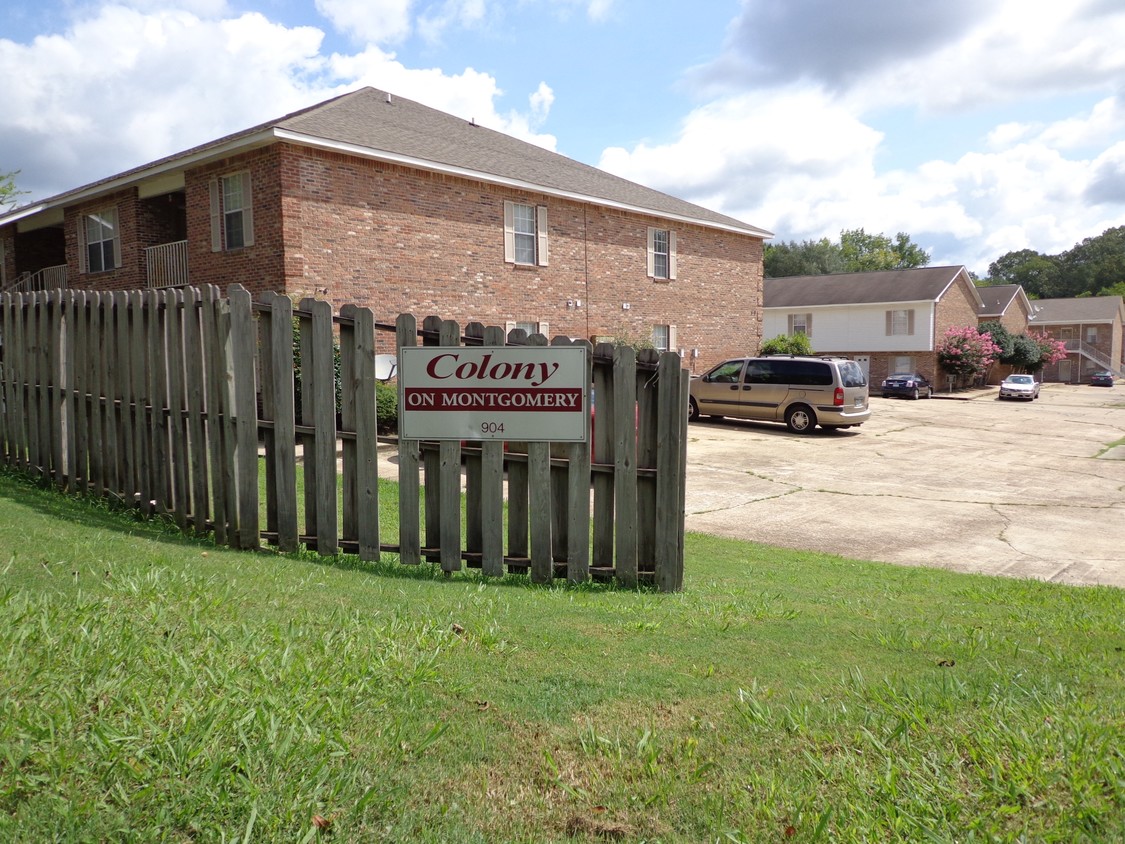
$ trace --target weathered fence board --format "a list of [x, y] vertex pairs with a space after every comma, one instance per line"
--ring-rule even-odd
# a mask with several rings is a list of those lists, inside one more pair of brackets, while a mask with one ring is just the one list
[[[169, 513], [184, 530], [213, 531], [217, 542], [251, 550], [264, 541], [288, 552], [304, 545], [328, 556], [347, 551], [375, 561], [383, 550], [396, 551], [403, 563], [438, 562], [443, 572], [458, 572], [466, 561], [490, 577], [526, 572], [535, 583], [615, 578], [624, 586], [649, 583], [668, 591], [682, 588], [686, 401], [687, 376], [675, 354], [587, 345], [588, 379], [593, 389], [587, 443], [398, 441], [399, 521], [397, 543], [381, 538], [375, 357], [377, 327], [370, 310], [347, 305], [334, 317], [329, 303], [270, 294], [253, 303], [248, 291], [235, 284], [224, 297], [216, 288], [104, 293], [75, 291], [0, 296], [0, 460], [71, 490], [117, 497], [147, 513]], [[394, 328], [396, 345], [569, 345], [575, 341], [512, 330], [427, 317], [419, 328], [413, 316], [401, 315]], [[298, 464], [304, 474], [304, 500], [297, 500]]]

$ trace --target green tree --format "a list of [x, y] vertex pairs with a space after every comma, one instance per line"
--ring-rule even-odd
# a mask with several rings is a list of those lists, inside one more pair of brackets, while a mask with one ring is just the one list
[[842, 252], [839, 245], [825, 238], [816, 241], [806, 240], [801, 242], [791, 241], [785, 243], [767, 244], [764, 253], [764, 275], [768, 278], [775, 278], [804, 275], [823, 275], [841, 272], [845, 270]]
[[15, 171], [7, 173], [0, 174], [0, 210], [3, 210], [6, 206], [15, 204], [17, 197], [26, 193], [17, 189], [15, 182], [15, 178], [21, 171]]
[[992, 341], [998, 348], [998, 360], [1003, 363], [1010, 363], [1008, 359], [1014, 351], [1014, 336], [998, 321], [988, 321], [979, 326], [980, 333], [990, 335]]
[[1099, 290], [1125, 281], [1125, 225], [1105, 230], [1101, 235], [1084, 239], [1069, 250], [1057, 257], [1061, 267], [1063, 295], [1076, 296], [1085, 293], [1092, 294]]
[[1040, 367], [1040, 360], [1042, 353], [1039, 343], [1024, 333], [1014, 337], [1012, 353], [1003, 362], [1011, 365], [1016, 369], [1031, 372]]
[[929, 255], [920, 247], [912, 242], [906, 233], [900, 232], [892, 239], [883, 234], [867, 234], [863, 228], [841, 231], [841, 246], [846, 272], [858, 272], [913, 268], [925, 266], [929, 263]]
[[1052, 298], [1063, 295], [1062, 270], [1058, 261], [1055, 257], [1039, 253], [1034, 250], [1026, 249], [1006, 253], [989, 265], [989, 280], [991, 284], [1019, 284], [1030, 298]]
[[803, 355], [810, 355], [814, 353], [809, 337], [803, 333], [798, 333], [791, 335], [780, 335], [762, 342], [759, 354], [766, 355], [784, 354]]

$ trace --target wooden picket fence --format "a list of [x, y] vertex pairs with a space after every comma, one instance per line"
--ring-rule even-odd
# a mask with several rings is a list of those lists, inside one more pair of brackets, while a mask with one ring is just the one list
[[397, 439], [399, 522], [396, 542], [383, 541], [379, 524], [375, 357], [377, 332], [387, 332], [382, 345], [544, 345], [546, 337], [428, 317], [419, 329], [413, 315], [401, 315], [394, 326], [376, 324], [369, 309], [346, 305], [335, 315], [327, 302], [268, 294], [253, 302], [247, 289], [234, 284], [224, 297], [217, 287], [104, 292], [61, 290], [2, 294], [0, 309], [0, 461], [73, 492], [93, 493], [127, 502], [149, 514], [168, 514], [186, 531], [213, 532], [217, 543], [253, 550], [265, 542], [287, 552], [303, 546], [329, 557], [345, 551], [371, 561], [391, 551], [404, 563], [437, 562], [447, 573], [477, 566], [487, 575], [528, 572], [535, 583], [616, 579], [624, 587], [649, 583], [666, 592], [682, 589], [687, 380], [678, 355], [598, 345], [589, 356], [595, 409], [589, 443], [435, 443]]

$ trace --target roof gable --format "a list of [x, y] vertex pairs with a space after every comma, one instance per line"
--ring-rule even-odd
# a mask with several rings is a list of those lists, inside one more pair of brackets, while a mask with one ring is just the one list
[[964, 266], [943, 266], [873, 272], [847, 273], [813, 276], [799, 276], [765, 279], [763, 287], [763, 305], [768, 308], [782, 308], [929, 301], [937, 301], [964, 273], [965, 280], [970, 281]]

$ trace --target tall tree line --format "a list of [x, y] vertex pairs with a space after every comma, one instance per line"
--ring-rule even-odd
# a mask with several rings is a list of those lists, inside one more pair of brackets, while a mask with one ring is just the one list
[[842, 231], [839, 243], [825, 238], [818, 240], [792, 241], [766, 245], [764, 257], [764, 275], [769, 278], [853, 272], [861, 272], [919, 267], [929, 264], [929, 255], [920, 247], [912, 242], [908, 234], [900, 232], [893, 239], [883, 234], [867, 234], [863, 228]]
[[1050, 255], [1027, 249], [1008, 252], [989, 265], [989, 278], [983, 284], [1020, 284], [1029, 296], [1035, 298], [1069, 298], [1091, 296], [1125, 295], [1125, 226], [1106, 229], [1101, 235], [1084, 239], [1070, 249], [1055, 255]]

